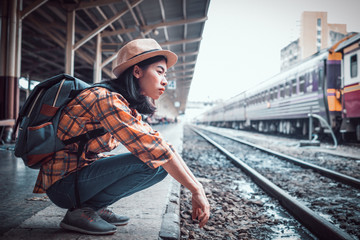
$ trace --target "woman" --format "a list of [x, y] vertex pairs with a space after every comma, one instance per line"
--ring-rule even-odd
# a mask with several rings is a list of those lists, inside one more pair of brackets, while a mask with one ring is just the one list
[[[199, 219], [199, 226], [203, 227], [209, 219], [209, 204], [202, 186], [194, 176], [181, 157], [170, 144], [164, 141], [160, 134], [143, 121], [140, 114], [154, 114], [155, 108], [150, 99], [158, 99], [163, 93], [167, 84], [165, 71], [176, 63], [177, 57], [173, 52], [161, 49], [160, 45], [153, 39], [138, 39], [130, 42], [121, 48], [117, 56], [117, 63], [113, 71], [117, 78], [83, 91], [64, 108], [58, 128], [58, 137], [63, 141], [101, 127], [107, 130], [106, 134], [89, 140], [79, 158], [79, 165], [77, 156], [78, 144], [72, 144], [55, 154], [53, 158], [42, 166], [37, 181], [34, 192], [41, 193], [45, 192], [57, 206], [68, 209], [67, 213], [60, 224], [62, 228], [89, 234], [112, 234], [116, 232], [116, 225], [126, 225], [130, 218], [113, 213], [107, 207], [120, 199], [147, 188], [161, 181], [169, 174], [192, 192], [193, 219]], [[117, 147], [120, 142], [131, 152], [114, 156], [102, 156], [101, 153], [110, 151]]]

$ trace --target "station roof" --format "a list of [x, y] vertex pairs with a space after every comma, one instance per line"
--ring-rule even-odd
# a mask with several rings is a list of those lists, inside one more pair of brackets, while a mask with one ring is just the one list
[[193, 76], [205, 22], [207, 18], [207, 14], [210, 0], [65, 0], [23, 0], [22, 20], [22, 41], [21, 76], [40, 81], [57, 74], [65, 72], [65, 50], [67, 35], [67, 11], [76, 9], [75, 24], [75, 41], [74, 45], [75, 53], [74, 76], [92, 83], [96, 53], [97, 35], [101, 34], [102, 62], [104, 66], [102, 73], [103, 79], [112, 78], [112, 61], [115, 57], [118, 50], [126, 43], [137, 38], [155, 38], [163, 48], [175, 52], [179, 58], [177, 64], [168, 71], [167, 76], [168, 81], [175, 80], [177, 89], [165, 91], [164, 98], [169, 98], [173, 102], [179, 102], [180, 107], [179, 112], [184, 112], [187, 98]]

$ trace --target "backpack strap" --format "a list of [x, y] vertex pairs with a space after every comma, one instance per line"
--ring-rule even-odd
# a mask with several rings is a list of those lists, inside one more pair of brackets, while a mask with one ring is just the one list
[[87, 133], [79, 135], [63, 141], [64, 144], [67, 145], [79, 142], [85, 142], [85, 143], [91, 139], [104, 135], [104, 134], [108, 132], [103, 128], [97, 128], [99, 129], [92, 130], [87, 132]]
[[62, 141], [66, 145], [79, 142], [77, 156], [77, 169], [75, 173], [75, 181], [74, 190], [75, 190], [76, 206], [78, 208], [82, 207], [81, 206], [80, 196], [78, 188], [78, 173], [81, 154], [83, 153], [85, 145], [88, 141], [94, 138], [99, 137], [107, 133], [107, 131], [103, 128], [99, 128], [94, 130], [88, 131], [87, 133]]

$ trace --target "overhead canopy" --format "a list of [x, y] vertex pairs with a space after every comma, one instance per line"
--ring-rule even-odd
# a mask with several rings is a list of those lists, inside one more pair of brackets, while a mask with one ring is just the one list
[[[112, 62], [115, 58], [117, 52], [125, 43], [137, 38], [155, 38], [163, 48], [175, 52], [179, 57], [177, 64], [167, 72], [167, 77], [169, 84], [168, 89], [160, 100], [167, 106], [172, 104], [173, 115], [184, 112], [187, 98], [193, 76], [209, 5], [209, 0], [34, 0], [23, 0], [23, 8], [21, 12], [22, 26], [21, 76], [40, 81], [56, 74], [66, 72], [66, 65], [69, 58], [66, 52], [69, 48], [69, 42], [74, 55], [74, 75], [79, 78], [88, 82], [96, 81], [97, 70], [101, 68], [102, 78], [112, 78]], [[75, 29], [73, 43], [71, 43], [70, 29]], [[71, 19], [75, 19], [73, 28], [71, 25]], [[160, 111], [165, 107], [161, 106]]]

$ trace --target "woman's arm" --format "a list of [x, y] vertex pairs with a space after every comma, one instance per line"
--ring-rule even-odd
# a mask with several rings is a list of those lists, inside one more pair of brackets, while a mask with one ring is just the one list
[[210, 206], [205, 194], [205, 192], [202, 186], [195, 177], [185, 163], [179, 154], [176, 153], [176, 157], [161, 166], [175, 179], [181, 184], [191, 191], [192, 195], [192, 218], [200, 220], [199, 226], [202, 227], [206, 224], [209, 218], [210, 214]]

